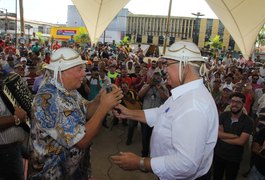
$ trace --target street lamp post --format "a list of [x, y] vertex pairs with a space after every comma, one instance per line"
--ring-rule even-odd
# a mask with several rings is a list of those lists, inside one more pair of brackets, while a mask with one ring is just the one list
[[205, 15], [199, 12], [195, 13], [190, 13], [195, 16], [196, 16], [196, 18], [194, 22], [193, 29], [193, 35], [192, 39], [193, 37], [193, 42], [198, 45], [199, 39], [199, 17], [203, 16]]

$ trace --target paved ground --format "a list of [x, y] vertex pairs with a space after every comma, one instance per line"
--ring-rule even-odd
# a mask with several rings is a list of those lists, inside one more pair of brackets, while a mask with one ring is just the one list
[[[141, 141], [140, 124], [135, 132], [132, 144], [128, 146], [125, 145], [127, 134], [127, 128], [120, 123], [112, 128], [107, 129], [103, 127], [101, 128], [99, 133], [96, 137], [93, 142], [92, 151], [92, 168], [93, 176], [98, 180], [157, 180], [156, 176], [150, 173], [143, 173], [140, 171], [124, 171], [112, 163], [110, 159], [110, 156], [117, 154], [121, 151], [128, 151], [133, 152], [139, 155], [141, 154]], [[240, 172], [237, 180], [247, 180], [241, 176], [247, 170], [248, 166], [248, 161], [249, 157], [248, 155], [248, 151], [245, 151], [245, 154], [243, 162], [241, 166]], [[111, 124], [111, 120], [109, 119], [107, 124]]]

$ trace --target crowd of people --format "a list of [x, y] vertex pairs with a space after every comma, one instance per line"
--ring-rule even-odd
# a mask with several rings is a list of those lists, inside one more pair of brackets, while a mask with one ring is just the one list
[[[32, 105], [31, 127], [30, 134], [23, 134], [23, 130], [19, 125], [26, 121], [26, 112], [20, 107], [16, 107], [12, 113], [1, 99], [0, 128], [0, 143], [1, 159], [7, 163], [0, 165], [0, 177], [6, 179], [12, 178], [19, 179], [24, 179], [22, 157], [29, 159], [29, 179], [59, 179], [63, 178], [74, 179], [86, 179], [92, 175], [89, 161], [90, 146], [101, 125], [108, 129], [110, 125], [116, 125], [120, 121], [128, 129], [126, 146], [135, 142], [133, 135], [139, 121], [141, 125], [142, 143], [142, 152], [140, 156], [127, 152], [112, 157], [114, 163], [126, 170], [139, 170], [152, 172], [162, 179], [224, 179], [236, 179], [239, 171], [245, 146], [253, 135], [253, 140], [250, 171], [245, 174], [250, 179], [254, 177], [264, 178], [265, 156], [261, 153], [265, 146], [264, 136], [265, 108], [265, 64], [262, 64], [260, 58], [247, 60], [241, 55], [237, 60], [228, 52], [222, 60], [217, 57], [210, 57], [206, 60], [202, 57], [199, 49], [195, 44], [187, 42], [177, 42], [172, 45], [164, 56], [158, 57], [154, 60], [145, 56], [140, 44], [133, 50], [129, 45], [103, 44], [81, 46], [71, 37], [64, 48], [57, 40], [52, 44], [47, 43], [41, 44], [35, 32], [28, 44], [23, 32], [18, 39], [18, 48], [14, 44], [9, 34], [0, 39], [0, 65], [1, 87], [6, 77], [14, 73], [19, 74], [25, 86], [29, 87], [34, 97]], [[115, 106], [113, 121], [108, 123], [108, 116], [113, 116], [110, 112]], [[23, 150], [23, 142], [26, 138], [31, 140]], [[112, 92], [106, 92], [106, 84], [111, 84]], [[10, 157], [14, 157], [13, 161], [9, 161]]]

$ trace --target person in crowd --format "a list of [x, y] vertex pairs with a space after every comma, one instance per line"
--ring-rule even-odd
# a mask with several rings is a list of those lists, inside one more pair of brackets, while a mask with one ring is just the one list
[[120, 86], [122, 82], [126, 82], [128, 84], [129, 88], [131, 88], [132, 82], [132, 78], [128, 76], [128, 72], [126, 68], [123, 68], [121, 71], [121, 75], [115, 79], [115, 83], [118, 87]]
[[75, 36], [71, 35], [69, 40], [66, 42], [68, 42], [68, 46], [71, 47], [73, 46], [75, 42], [74, 37]]
[[136, 92], [140, 92], [139, 91], [146, 82], [146, 76], [147, 70], [146, 68], [142, 68], [141, 70], [141, 66], [138, 64], [136, 64], [135, 67], [135, 77], [132, 77], [132, 90], [133, 88]]
[[248, 179], [251, 180], [264, 180], [265, 178], [265, 128], [262, 128], [256, 135], [252, 144], [252, 151], [254, 155], [254, 163], [251, 170], [248, 175]]
[[237, 60], [237, 61], [239, 65], [239, 66], [244, 67], [246, 64], [246, 59], [244, 58], [242, 54], [240, 54], [238, 59]]
[[235, 92], [230, 96], [231, 102], [230, 101], [231, 111], [226, 112], [222, 113], [219, 118], [219, 123], [218, 140], [215, 149], [214, 153], [213, 168], [213, 180], [222, 180], [224, 176], [228, 180], [236, 180], [243, 154], [244, 149], [244, 145], [248, 142], [250, 136], [253, 130], [253, 124], [252, 119], [243, 112], [244, 103], [246, 98], [243, 94], [239, 92]]
[[94, 67], [95, 68], [92, 68], [91, 73], [91, 77], [88, 81], [88, 84], [90, 91], [89, 90], [88, 100], [93, 100], [97, 95], [100, 91], [101, 87], [99, 77], [99, 73], [98, 69]]
[[35, 95], [36, 94], [44, 78], [45, 72], [45, 66], [48, 64], [44, 63], [41, 63], [40, 67], [41, 66], [39, 70], [36, 71], [36, 73], [37, 77], [35, 79], [33, 84], [32, 91]]
[[58, 41], [55, 41], [55, 43], [52, 47], [52, 50], [56, 50], [60, 48], [61, 48], [61, 46]]
[[253, 68], [255, 64], [254, 63], [254, 62], [250, 56], [249, 58], [246, 62], [246, 66], [249, 68]]
[[132, 77], [130, 78], [135, 77], [135, 68], [133, 60], [130, 60], [126, 62], [126, 67], [129, 77]]
[[37, 56], [41, 55], [40, 54], [41, 47], [38, 42], [34, 42], [36, 43], [32, 46], [32, 49], [31, 49], [33, 53]]
[[215, 101], [218, 111], [219, 114], [223, 112], [230, 103], [230, 96], [233, 92], [233, 88], [232, 90], [231, 86], [223, 86], [221, 90], [221, 95], [215, 98]]
[[[138, 109], [138, 110], [142, 109], [142, 104], [138, 96], [136, 91], [132, 89], [129, 89], [129, 87], [127, 83], [126, 82], [122, 82], [121, 84], [121, 88], [123, 92], [124, 96], [122, 100], [122, 104], [126, 107], [132, 109]], [[133, 120], [128, 119], [128, 132], [127, 136], [126, 145], [128, 145], [132, 144], [132, 141], [135, 127], [137, 126], [138, 122]]]
[[5, 45], [5, 43], [1, 35], [0, 37], [0, 53], [2, 53], [4, 49]]
[[263, 63], [262, 66], [259, 67], [259, 73], [262, 78], [264, 78], [265, 76], [265, 63]]
[[119, 75], [118, 71], [117, 73], [116, 70], [116, 65], [114, 64], [110, 64], [109, 66], [109, 70], [107, 74], [107, 75], [110, 79], [112, 84], [113, 83], [114, 84], [116, 80], [116, 79]]
[[26, 44], [26, 38], [23, 31], [22, 33], [21, 31], [20, 38], [19, 36], [18, 41], [19, 45]]
[[91, 177], [90, 152], [90, 146], [93, 138], [97, 133], [106, 114], [110, 110], [119, 103], [123, 96], [122, 91], [114, 86], [112, 91], [108, 94], [104, 89], [93, 101], [87, 101], [75, 90], [80, 87], [85, 75], [84, 64], [87, 62], [82, 60], [80, 56], [75, 50], [68, 48], [61, 48], [52, 54], [50, 64], [45, 67], [49, 73], [45, 79], [43, 84], [34, 98], [32, 110], [33, 114], [31, 124], [31, 142], [30, 144], [31, 150], [29, 166], [29, 179], [73, 179], [86, 180]]
[[130, 118], [145, 123], [154, 128], [152, 134], [150, 146], [151, 150], [150, 158], [143, 158], [129, 152], [120, 152], [120, 154], [112, 157], [113, 162], [121, 168], [125, 170], [139, 170], [152, 172], [157, 175], [160, 179], [210, 179], [208, 172], [212, 163], [213, 151], [217, 140], [218, 128], [218, 113], [213, 98], [205, 86], [201, 77], [205, 74], [205, 62], [198, 47], [194, 43], [189, 42], [179, 41], [171, 45], [163, 58], [166, 59], [167, 83], [172, 87], [171, 92], [172, 96], [160, 107], [146, 110], [130, 110], [121, 105], [114, 107], [120, 111], [112, 110], [117, 117], [124, 118]]
[[260, 78], [258, 74], [257, 73], [253, 73], [251, 77], [251, 84], [253, 92], [255, 92], [256, 89], [258, 89], [262, 88], [262, 84], [260, 83], [258, 83], [259, 78]]
[[[144, 84], [140, 91], [139, 90], [138, 96], [142, 99], [143, 103], [143, 109], [148, 109], [158, 107], [163, 104], [168, 97], [169, 97], [169, 93], [167, 88], [166, 87], [163, 83], [162, 77], [160, 73], [159, 72], [155, 72], [152, 77], [148, 83]], [[150, 140], [153, 128], [148, 125], [145, 123], [141, 123], [142, 143], [142, 157], [147, 157], [149, 156], [150, 148]]]
[[[103, 88], [107, 88], [104, 86], [111, 84], [111, 82], [110, 78], [106, 75], [106, 71], [105, 70], [101, 70], [100, 72], [99, 70], [99, 77], [100, 87]], [[107, 121], [107, 116], [110, 114], [107, 114], [102, 122], [103, 127], [108, 128]]]
[[32, 46], [36, 44], [37, 43], [39, 43], [39, 38], [34, 31], [32, 34], [31, 40], [30, 38], [30, 42]]
[[216, 80], [213, 81], [213, 85], [211, 89], [211, 93], [216, 103], [217, 102], [220, 100], [221, 100], [222, 91], [220, 90], [221, 84], [221, 80], [216, 79]]
[[[27, 118], [27, 114], [26, 111], [19, 107], [14, 107], [14, 113], [12, 114], [8, 108], [5, 102], [3, 100], [1, 95], [0, 97], [0, 157], [1, 161], [0, 166], [0, 179], [6, 180], [9, 179], [24, 180], [24, 173], [23, 164], [21, 143], [25, 140], [26, 136], [25, 132], [21, 126], [18, 125], [25, 122]], [[0, 74], [0, 88], [3, 84], [2, 80], [3, 80], [10, 74], [4, 74], [6, 75]]]
[[150, 81], [151, 80], [154, 73], [156, 69], [157, 65], [156, 61], [154, 59], [151, 63], [151, 67], [148, 69], [147, 74], [147, 81]]

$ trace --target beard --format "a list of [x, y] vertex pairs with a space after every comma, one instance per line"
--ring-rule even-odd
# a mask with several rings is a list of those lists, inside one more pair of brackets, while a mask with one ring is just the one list
[[237, 115], [242, 112], [242, 109], [244, 108], [241, 108], [235, 111], [234, 112], [232, 108], [231, 107], [231, 112], [233, 115]]

